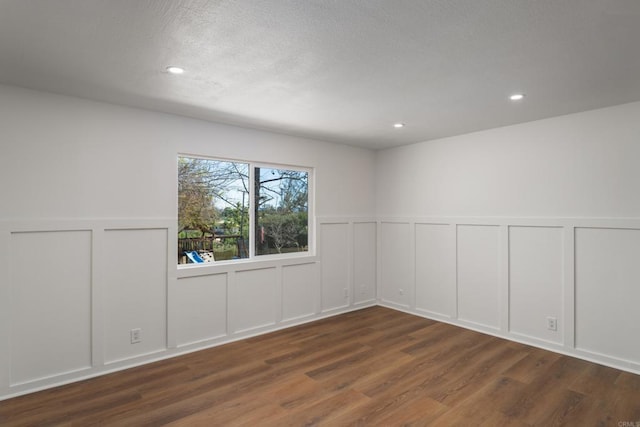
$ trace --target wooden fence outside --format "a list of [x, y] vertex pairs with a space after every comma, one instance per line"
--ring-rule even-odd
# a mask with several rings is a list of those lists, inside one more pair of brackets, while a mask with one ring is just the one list
[[200, 252], [214, 252], [214, 255], [219, 253], [219, 258], [229, 259], [231, 256], [227, 258], [229, 250], [223, 251], [219, 249], [214, 250], [215, 243], [221, 240], [232, 239], [236, 242], [237, 250], [233, 255], [244, 258], [248, 257], [247, 245], [240, 235], [225, 235], [219, 236], [193, 238], [178, 238], [178, 257], [179, 259], [184, 256], [185, 252], [195, 251]]

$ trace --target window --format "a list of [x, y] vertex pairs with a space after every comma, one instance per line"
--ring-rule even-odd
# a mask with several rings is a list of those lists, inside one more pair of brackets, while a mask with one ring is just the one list
[[308, 172], [282, 169], [264, 168], [256, 167], [254, 171], [256, 181], [255, 186], [256, 232], [256, 254], [261, 255], [288, 252], [306, 251], [308, 246]]
[[309, 171], [302, 169], [287, 169], [269, 165], [253, 165], [246, 162], [179, 156], [178, 161], [178, 264], [203, 263], [215, 261], [249, 258], [257, 256], [308, 251], [309, 231]]

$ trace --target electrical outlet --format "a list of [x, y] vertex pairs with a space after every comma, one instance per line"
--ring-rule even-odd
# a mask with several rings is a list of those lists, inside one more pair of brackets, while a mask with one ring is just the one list
[[553, 317], [547, 317], [547, 329], [553, 331], [557, 331], [557, 318]]
[[400, 296], [404, 295], [404, 291], [403, 289], [399, 289], [398, 291], [399, 295], [402, 295]]
[[140, 343], [142, 341], [141, 330], [140, 328], [134, 328], [136, 329], [131, 329], [130, 333], [131, 343], [132, 344], [136, 343]]
[[349, 292], [348, 288], [344, 288], [344, 297], [347, 298], [349, 297]]

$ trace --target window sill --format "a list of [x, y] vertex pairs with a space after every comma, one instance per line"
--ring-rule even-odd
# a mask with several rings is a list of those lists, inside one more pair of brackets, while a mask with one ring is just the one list
[[253, 270], [286, 266], [314, 263], [318, 261], [318, 257], [309, 253], [301, 254], [288, 254], [287, 256], [277, 255], [263, 255], [247, 259], [217, 261], [200, 264], [187, 264], [177, 265], [177, 279], [184, 278], [219, 274], [223, 274], [231, 272]]

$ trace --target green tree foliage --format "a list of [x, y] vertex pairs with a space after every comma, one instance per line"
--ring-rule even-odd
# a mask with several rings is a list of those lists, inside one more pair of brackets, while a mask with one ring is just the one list
[[213, 233], [213, 225], [216, 219], [216, 213], [213, 201], [214, 199], [215, 191], [209, 184], [211, 180], [210, 175], [210, 165], [205, 161], [201, 159], [195, 159], [180, 157], [178, 163], [178, 231], [189, 230], [200, 230], [203, 236], [207, 233]]
[[299, 221], [296, 214], [292, 213], [283, 214], [275, 213], [266, 213], [263, 218], [262, 224], [265, 229], [265, 233], [279, 254], [281, 253], [283, 247], [291, 247], [298, 246], [297, 240], [300, 229]]
[[248, 238], [249, 228], [249, 214], [247, 205], [243, 207], [240, 202], [236, 202], [235, 206], [231, 207], [226, 207], [222, 212], [223, 225], [225, 234], [239, 234], [244, 238]]
[[307, 246], [308, 234], [308, 173], [294, 170], [264, 169], [256, 169], [259, 176], [259, 190], [256, 195], [258, 220], [258, 230], [256, 236], [258, 240], [257, 249], [258, 254], [270, 254], [269, 248], [275, 248], [277, 252], [281, 253], [283, 248], [298, 248]]
[[[238, 207], [238, 201], [230, 200], [229, 194], [234, 186], [241, 186], [234, 191], [243, 191], [248, 193], [248, 165], [240, 163], [195, 158], [179, 157], [178, 162], [178, 206], [179, 232], [186, 230], [200, 230], [203, 237], [206, 233], [214, 234], [215, 223], [221, 217], [220, 208], [216, 208], [216, 203], [229, 205], [232, 209]], [[241, 208], [241, 212], [246, 212], [246, 208]]]

